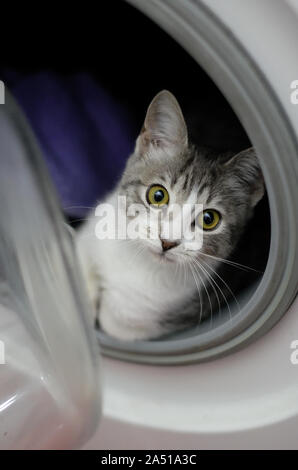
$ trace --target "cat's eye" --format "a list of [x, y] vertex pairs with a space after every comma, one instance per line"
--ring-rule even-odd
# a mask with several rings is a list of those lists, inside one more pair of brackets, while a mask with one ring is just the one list
[[161, 185], [152, 185], [152, 186], [148, 188], [146, 196], [147, 200], [148, 203], [155, 206], [160, 207], [165, 205], [168, 204], [169, 200], [169, 195], [167, 190]]
[[205, 230], [211, 230], [215, 229], [218, 225], [221, 217], [219, 212], [213, 209], [208, 209], [203, 211], [199, 214], [198, 219], [199, 226]]

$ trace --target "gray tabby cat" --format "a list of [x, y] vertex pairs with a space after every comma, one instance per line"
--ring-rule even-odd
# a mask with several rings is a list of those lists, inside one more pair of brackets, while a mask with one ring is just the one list
[[[206, 317], [215, 312], [223, 301], [227, 302], [232, 293], [226, 283], [221, 289], [216, 277], [221, 265], [234, 250], [256, 205], [264, 193], [263, 177], [254, 150], [250, 148], [235, 155], [227, 154], [214, 157], [208, 150], [196, 148], [188, 142], [187, 128], [179, 104], [169, 91], [162, 91], [153, 100], [148, 109], [142, 130], [137, 139], [134, 153], [129, 158], [121, 180], [111, 195], [104, 201], [121, 212], [128, 221], [136, 216], [130, 215], [127, 209], [131, 204], [141, 204], [147, 214], [152, 210], [159, 212], [158, 236], [154, 239], [98, 239], [95, 235], [98, 218], [93, 213], [78, 234], [78, 250], [94, 310], [101, 329], [111, 336], [127, 341], [153, 338], [200, 323]], [[173, 224], [173, 219], [166, 217], [173, 203], [177, 204], [194, 203], [203, 204], [204, 210], [188, 222], [203, 232], [203, 243], [201, 247], [182, 238], [172, 240], [164, 236], [166, 225]], [[139, 219], [144, 234], [150, 231], [146, 217]], [[118, 195], [126, 197], [127, 205], [125, 209], [118, 202]]]

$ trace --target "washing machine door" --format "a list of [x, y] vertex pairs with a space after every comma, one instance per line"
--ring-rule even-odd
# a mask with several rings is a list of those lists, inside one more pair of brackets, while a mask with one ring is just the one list
[[78, 447], [89, 438], [98, 424], [101, 409], [100, 396], [100, 375], [98, 347], [93, 340], [91, 324], [88, 323], [88, 305], [76, 261], [71, 234], [63, 220], [38, 147], [29, 126], [15, 102], [6, 91], [5, 104], [0, 104], [0, 188], [1, 208], [0, 233], [0, 449], [62, 449]]

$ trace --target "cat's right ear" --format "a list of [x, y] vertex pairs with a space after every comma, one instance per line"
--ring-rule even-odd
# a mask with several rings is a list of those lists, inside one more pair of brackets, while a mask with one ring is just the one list
[[149, 106], [145, 119], [143, 127], [136, 143], [136, 152], [141, 155], [151, 154], [155, 150], [161, 150], [170, 155], [176, 154], [184, 150], [187, 146], [188, 140], [186, 124], [180, 107], [175, 97], [168, 91], [164, 90], [157, 94]]
[[223, 165], [228, 172], [230, 184], [236, 185], [242, 191], [246, 191], [249, 195], [251, 207], [254, 207], [260, 200], [263, 196], [265, 191], [265, 184], [261, 168], [255, 151], [253, 147], [251, 147], [235, 155]]

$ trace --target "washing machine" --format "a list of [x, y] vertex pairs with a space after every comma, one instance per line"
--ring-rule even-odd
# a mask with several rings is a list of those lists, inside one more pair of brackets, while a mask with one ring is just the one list
[[[238, 293], [238, 309], [225, 311], [212, 321], [181, 333], [154, 341], [120, 342], [91, 329], [87, 317], [88, 303], [73, 247], [73, 233], [65, 224], [58, 208], [58, 202], [33, 131], [9, 93], [1, 110], [1, 156], [1, 191], [3, 203], [1, 258], [2, 272], [2, 342], [7, 358], [0, 370], [4, 375], [5, 385], [1, 400], [1, 447], [7, 448], [170, 449], [298, 449], [298, 439], [298, 238], [298, 66], [296, 49], [298, 42], [298, 2], [294, 0], [180, 0], [130, 0], [122, 3], [129, 13], [141, 17], [165, 38], [175, 43], [187, 58], [182, 64], [178, 59], [171, 70], [171, 76], [176, 71], [175, 83], [200, 87], [213, 99], [213, 113], [221, 115], [222, 98], [227, 102], [248, 140], [256, 149], [265, 179], [267, 199], [261, 209], [261, 231], [270, 233], [264, 240], [264, 269]], [[154, 66], [156, 41], [150, 50], [141, 42], [142, 46], [135, 49], [144, 59], [147, 67]], [[208, 78], [196, 81], [196, 70], [188, 68], [187, 61], [197, 64]], [[143, 70], [135, 58], [138, 83], [144, 82]], [[32, 430], [25, 438], [23, 430], [29, 423]], [[14, 198], [6, 198], [9, 191], [14, 193]]]
[[241, 312], [230, 321], [225, 319], [205, 332], [192, 332], [167, 341], [141, 344], [137, 348], [132, 345], [122, 348], [107, 339], [102, 345], [109, 357], [105, 358], [104, 414], [101, 426], [86, 448], [136, 448], [263, 449], [298, 449], [298, 370], [296, 357], [298, 331], [297, 272], [297, 165], [298, 161], [297, 148], [298, 108], [294, 103], [294, 96], [297, 85], [298, 63], [296, 58], [298, 1], [221, 1], [215, 0], [174, 2], [173, 1], [129, 1], [172, 36], [206, 71], [231, 104], [248, 134], [260, 157], [269, 200], [271, 227], [270, 251], [264, 273], [242, 302]]

